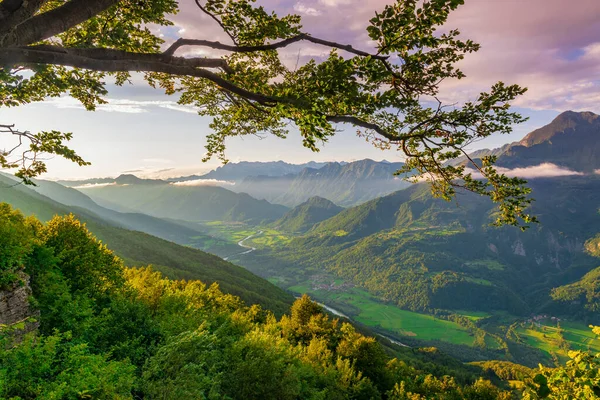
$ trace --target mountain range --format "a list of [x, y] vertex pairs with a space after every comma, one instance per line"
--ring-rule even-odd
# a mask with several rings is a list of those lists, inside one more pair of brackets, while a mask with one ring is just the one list
[[296, 174], [291, 174], [283, 176], [249, 176], [231, 189], [233, 190], [247, 193], [255, 197], [265, 199], [273, 203], [281, 204], [292, 207], [300, 204], [315, 196], [323, 197], [343, 207], [355, 205], [409, 186], [410, 184], [393, 174], [404, 165], [400, 163], [379, 162], [368, 159], [343, 164], [339, 163], [329, 163], [319, 169], [311, 168], [306, 168]]
[[[492, 155], [498, 157], [497, 166], [511, 169], [537, 166], [548, 163], [580, 173], [594, 173], [600, 169], [600, 116], [590, 112], [579, 112], [567, 111], [560, 114], [548, 124], [527, 134], [522, 140], [494, 149], [485, 149], [474, 151], [469, 155], [474, 159]], [[465, 156], [452, 161], [452, 165], [466, 162]]]
[[118, 178], [114, 184], [104, 186], [84, 187], [79, 189], [98, 203], [106, 207], [125, 212], [135, 211], [158, 217], [177, 219], [194, 222], [210, 220], [233, 221], [242, 221], [254, 223], [273, 221], [284, 215], [288, 208], [280, 205], [272, 204], [264, 200], [258, 200], [245, 193], [236, 193], [217, 186], [199, 186], [153, 181], [149, 183], [134, 183], [120, 184]]
[[[366, 159], [347, 163], [309, 163], [297, 165], [280, 162], [246, 162], [227, 164], [207, 174], [161, 180], [155, 179], [143, 179], [128, 174], [113, 178], [103, 178], [73, 181], [58, 181], [61, 185], [77, 188], [105, 207], [124, 212], [140, 212], [156, 216], [198, 221], [205, 220], [241, 221], [255, 223], [279, 218], [287, 211], [285, 207], [295, 207], [315, 196], [325, 198], [340, 206], [353, 206], [406, 187], [411, 184], [394, 175], [404, 164]], [[170, 205], [176, 205], [176, 210], [171, 210]]]
[[549, 124], [530, 133], [519, 142], [509, 147], [498, 160], [498, 165], [509, 168], [526, 167], [543, 163], [552, 163], [576, 171], [587, 173], [591, 173], [600, 168], [600, 116], [590, 112], [576, 112], [568, 111], [559, 115]]
[[214, 179], [215, 180], [235, 182], [241, 181], [250, 176], [267, 176], [274, 177], [292, 174], [296, 174], [306, 168], [319, 169], [328, 163], [318, 162], [311, 162], [300, 164], [292, 164], [281, 161], [267, 162], [255, 162], [241, 161], [243, 162], [231, 163], [220, 166], [206, 174], [200, 175], [194, 175], [183, 177], [170, 179], [170, 181], [178, 182], [185, 181]]

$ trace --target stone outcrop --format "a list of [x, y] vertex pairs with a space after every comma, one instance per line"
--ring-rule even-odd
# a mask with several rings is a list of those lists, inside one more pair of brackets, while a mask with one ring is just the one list
[[29, 283], [29, 276], [21, 273], [19, 281], [15, 283], [8, 289], [0, 291], [0, 329], [8, 329], [13, 332], [10, 332], [18, 338], [27, 333], [36, 330], [39, 325], [38, 319], [39, 315], [39, 311], [34, 309], [29, 302], [32, 292]]

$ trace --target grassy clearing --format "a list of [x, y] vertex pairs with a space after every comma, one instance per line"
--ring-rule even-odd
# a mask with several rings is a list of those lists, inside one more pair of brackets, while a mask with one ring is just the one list
[[480, 259], [472, 261], [465, 262], [465, 266], [474, 269], [480, 269], [485, 268], [491, 270], [498, 271], [502, 271], [505, 267], [499, 262], [495, 260], [489, 259]]
[[424, 340], [441, 340], [456, 344], [472, 345], [474, 339], [466, 329], [452, 322], [435, 318], [434, 316], [421, 314], [403, 310], [393, 306], [381, 304], [371, 301], [361, 301], [361, 304], [357, 307], [361, 308], [361, 312], [357, 317], [358, 321], [370, 326], [379, 326], [385, 329], [401, 335], [410, 336]]
[[245, 244], [258, 248], [268, 248], [276, 246], [282, 244], [286, 244], [291, 241], [291, 237], [273, 229], [262, 228], [256, 228], [264, 233], [256, 236], [249, 239]]
[[486, 286], [493, 286], [493, 285], [490, 281], [483, 279], [480, 278], [466, 277], [465, 280], [479, 285]]
[[211, 221], [202, 224], [206, 229], [210, 235], [224, 239], [236, 243], [253, 234], [257, 231], [253, 228], [243, 223], [237, 222]]
[[[212, 235], [232, 242], [237, 243], [251, 236], [251, 238], [244, 242], [245, 245], [258, 248], [259, 249], [273, 247], [279, 244], [284, 244], [290, 241], [291, 237], [280, 232], [269, 228], [249, 226], [247, 224], [236, 222], [212, 221], [203, 224], [210, 233]], [[261, 231], [263, 234], [256, 234]]]
[[338, 230], [334, 232], [333, 235], [339, 237], [347, 236], [348, 234], [348, 232], [344, 230]]
[[289, 279], [285, 277], [279, 276], [274, 276], [266, 279], [273, 284], [274, 284], [281, 287], [281, 286], [285, 286], [289, 281]]
[[472, 321], [476, 321], [491, 316], [491, 314], [487, 312], [482, 311], [464, 310], [450, 310], [450, 312], [466, 317]]
[[563, 337], [569, 342], [572, 349], [583, 350], [587, 350], [588, 348], [594, 352], [600, 352], [600, 340], [598, 340], [589, 327], [582, 323], [570, 322], [562, 322], [560, 327], [564, 330]]
[[298, 293], [308, 293], [318, 300], [351, 315], [353, 319], [365, 325], [380, 328], [400, 336], [407, 336], [423, 340], [441, 340], [456, 344], [472, 345], [474, 339], [466, 329], [453, 322], [439, 319], [433, 316], [402, 310], [395, 306], [381, 303], [377, 301], [365, 291], [354, 288], [344, 292], [320, 290], [313, 290], [309, 283], [289, 287], [288, 290]]
[[556, 353], [562, 361], [567, 358], [567, 350], [590, 350], [595, 353], [600, 351], [600, 340], [596, 339], [590, 328], [581, 323], [565, 321], [561, 321], [559, 329], [554, 322], [548, 321], [544, 321], [539, 327], [528, 324], [516, 330], [527, 345], [537, 348], [549, 354]]

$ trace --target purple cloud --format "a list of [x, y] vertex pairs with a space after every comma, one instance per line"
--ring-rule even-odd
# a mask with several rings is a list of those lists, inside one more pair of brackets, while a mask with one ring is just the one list
[[[482, 45], [480, 52], [468, 56], [460, 64], [468, 79], [445, 83], [442, 96], [449, 102], [473, 99], [477, 94], [499, 80], [528, 87], [529, 92], [514, 104], [526, 108], [559, 110], [600, 110], [600, 1], [594, 0], [477, 0], [466, 0], [466, 4], [451, 15], [446, 28], [459, 28], [465, 38], [473, 39]], [[316, 36], [353, 45], [365, 49], [372, 47], [365, 30], [369, 19], [391, 1], [379, 0], [303, 0], [297, 1], [259, 0], [258, 4], [281, 15], [295, 13], [302, 15], [304, 30]], [[180, 3], [181, 11], [173, 20], [184, 37], [206, 37], [228, 43], [228, 37], [190, 1]], [[329, 49], [310, 44], [300, 43], [282, 52], [282, 56], [290, 62], [303, 61], [312, 57], [325, 57]], [[206, 49], [186, 49], [188, 54], [214, 54]]]

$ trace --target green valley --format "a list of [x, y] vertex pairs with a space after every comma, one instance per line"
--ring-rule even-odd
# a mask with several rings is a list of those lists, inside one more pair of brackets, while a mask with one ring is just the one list
[[[568, 350], [585, 348], [581, 335], [587, 324], [596, 320], [591, 314], [565, 314], [566, 304], [554, 301], [549, 292], [561, 283], [588, 272], [596, 262], [591, 254], [581, 252], [586, 238], [594, 236], [598, 222], [597, 206], [600, 202], [600, 178], [589, 177], [538, 179], [530, 182], [539, 199], [533, 207], [544, 222], [524, 233], [508, 228], [499, 229], [488, 226], [491, 216], [489, 206], [474, 196], [463, 195], [458, 206], [431, 198], [426, 187], [419, 185], [341, 212], [322, 222], [317, 222], [304, 233], [281, 232], [266, 225], [213, 222], [203, 224], [214, 236], [234, 242], [247, 238], [243, 244], [256, 250], [249, 252], [239, 252], [230, 259], [294, 294], [308, 293], [319, 301], [377, 332], [411, 346], [436, 346], [455, 357], [468, 361], [502, 358], [534, 367], [539, 362], [551, 365], [554, 359], [564, 361]], [[546, 326], [547, 331], [526, 328], [524, 323], [530, 315], [543, 313], [562, 318], [560, 338], [552, 326]], [[568, 298], [577, 303], [586, 291], [573, 287]], [[592, 334], [588, 331], [590, 350], [597, 349]], [[593, 282], [593, 271], [581, 282]], [[560, 196], [559, 203], [550, 193]], [[595, 242], [590, 241], [586, 246], [591, 248]], [[573, 202], [580, 204], [573, 210]]]

